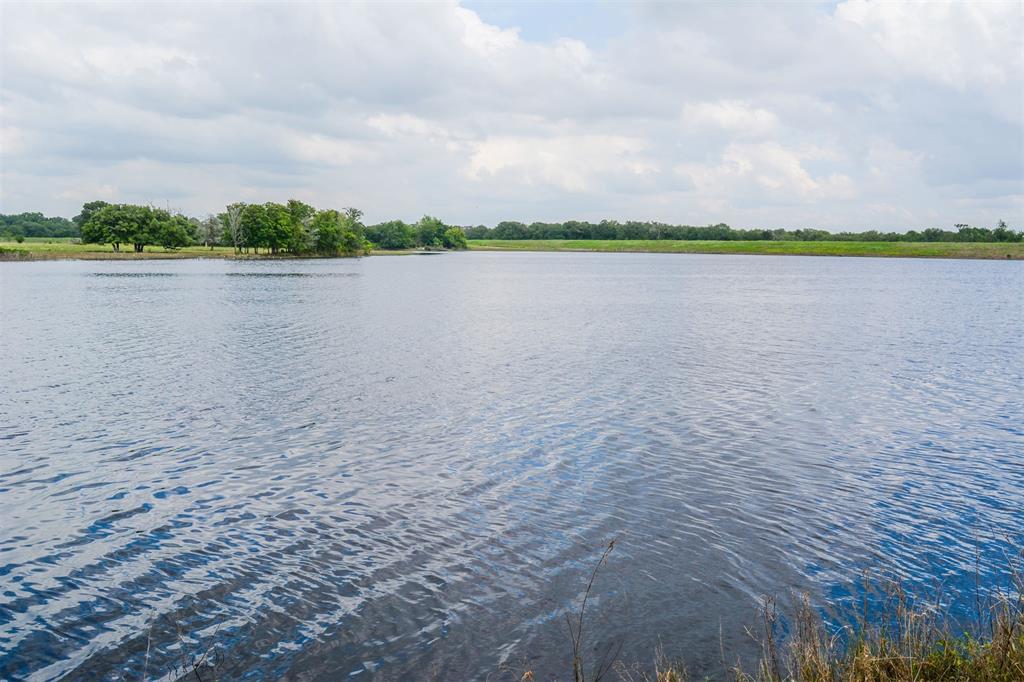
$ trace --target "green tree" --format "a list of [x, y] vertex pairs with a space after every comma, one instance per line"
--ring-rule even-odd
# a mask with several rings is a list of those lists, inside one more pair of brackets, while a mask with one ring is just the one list
[[315, 249], [312, 237], [312, 222], [316, 212], [315, 208], [296, 199], [289, 199], [287, 204], [290, 220], [290, 231], [286, 246], [287, 250], [296, 254], [307, 253]]
[[267, 221], [263, 241], [264, 245], [270, 248], [271, 253], [276, 254], [281, 249], [286, 247], [290, 242], [292, 235], [292, 220], [288, 207], [277, 203], [267, 202], [265, 206]]
[[423, 216], [416, 226], [417, 240], [420, 246], [435, 246], [439, 247], [443, 245], [443, 237], [446, 227], [440, 219], [430, 216]]
[[466, 236], [462, 229], [457, 227], [452, 227], [445, 230], [442, 236], [443, 245], [447, 248], [454, 249], [468, 249]]
[[121, 244], [132, 243], [136, 252], [142, 251], [148, 237], [149, 224], [151, 219], [150, 210], [146, 207], [124, 204], [107, 204], [93, 211], [82, 227], [82, 237], [84, 242], [101, 243], [110, 243], [115, 251], [120, 251]]
[[341, 244], [341, 250], [347, 255], [362, 255], [368, 252], [369, 248], [364, 238], [360, 237], [357, 233], [351, 230], [347, 230], [342, 233]]
[[242, 250], [247, 252], [250, 247], [258, 253], [258, 248], [266, 246], [265, 239], [270, 230], [270, 223], [265, 205], [249, 204], [242, 208], [239, 219], [239, 239]]
[[95, 212], [104, 207], [109, 205], [108, 202], [98, 200], [85, 203], [82, 208], [81, 212], [72, 219], [72, 222], [81, 230], [84, 225]]
[[197, 232], [197, 223], [180, 214], [172, 214], [160, 209], [152, 210], [152, 221], [151, 234], [154, 242], [167, 249], [173, 250], [195, 243]]
[[416, 245], [417, 237], [416, 229], [400, 220], [394, 220], [367, 228], [367, 235], [371, 242], [375, 243], [379, 248], [396, 250], [412, 248]]
[[316, 252], [323, 255], [336, 255], [340, 252], [342, 241], [341, 216], [337, 210], [325, 210], [317, 212], [312, 221], [312, 238]]
[[80, 227], [76, 224], [63, 217], [46, 217], [40, 212], [26, 212], [25, 213], [8, 215], [0, 214], [0, 235], [4, 235], [8, 238], [13, 237], [80, 237]]

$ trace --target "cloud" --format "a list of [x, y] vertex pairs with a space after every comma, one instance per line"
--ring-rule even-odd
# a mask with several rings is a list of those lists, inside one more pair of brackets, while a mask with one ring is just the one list
[[837, 6], [836, 19], [854, 23], [863, 29], [875, 47], [880, 48], [901, 68], [962, 90], [979, 87], [1002, 87], [1019, 79], [1024, 58], [1024, 38], [1021, 34], [1021, 8], [1018, 3], [1006, 2], [976, 3], [922, 3], [918, 5], [860, 0], [850, 0]]
[[609, 14], [597, 40], [538, 29], [545, 13], [534, 6], [518, 17], [446, 4], [182, 5], [6, 4], [0, 38], [0, 211], [36, 210], [71, 216], [93, 195], [126, 201], [171, 201], [197, 215], [218, 209], [230, 201], [301, 198], [321, 206], [357, 205], [373, 220], [437, 213], [453, 223], [493, 223], [500, 219], [639, 218], [695, 223], [726, 221], [741, 227], [774, 224], [907, 229], [962, 221], [990, 225], [1001, 217], [1024, 227], [1024, 10], [1015, 3], [903, 4], [851, 0], [833, 5], [649, 4]]
[[502, 137], [488, 138], [472, 145], [473, 151], [464, 170], [466, 177], [478, 181], [495, 178], [508, 182], [520, 183], [528, 188], [540, 184], [553, 186], [569, 192], [584, 192], [594, 188], [595, 179], [621, 173], [636, 175], [643, 175], [654, 171], [656, 167], [642, 156], [647, 143], [640, 139], [621, 136], [591, 135], [549, 137]]
[[718, 161], [711, 164], [682, 164], [676, 168], [677, 172], [690, 178], [701, 197], [722, 208], [734, 202], [741, 204], [782, 204], [816, 202], [837, 199], [850, 199], [856, 196], [854, 184], [850, 177], [836, 172], [814, 176], [804, 167], [805, 160], [836, 159], [838, 155], [832, 150], [810, 147], [792, 150], [774, 142], [752, 144], [732, 143], [726, 148]]
[[684, 126], [696, 131], [720, 130], [733, 135], [760, 137], [773, 133], [778, 127], [778, 118], [772, 111], [752, 106], [746, 102], [735, 100], [723, 100], [716, 102], [685, 103], [683, 108], [682, 119]]

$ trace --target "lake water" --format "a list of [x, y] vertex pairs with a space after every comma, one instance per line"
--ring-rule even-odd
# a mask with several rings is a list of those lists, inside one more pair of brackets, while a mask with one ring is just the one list
[[621, 646], [624, 660], [649, 666], [660, 643], [668, 657], [684, 656], [694, 673], [721, 674], [721, 656], [752, 653], [744, 627], [753, 624], [760, 595], [808, 591], [817, 605], [844, 604], [865, 570], [884, 570], [920, 587], [998, 585], [1024, 528], [1024, 267], [1018, 262], [629, 254], [465, 253], [438, 256], [271, 262], [185, 261], [0, 263], [0, 679], [156, 679], [205, 650], [220, 679], [517, 679], [528, 666], [542, 679], [571, 674], [565, 613], [577, 603], [604, 542], [619, 539], [596, 582], [587, 627], [587, 652]]

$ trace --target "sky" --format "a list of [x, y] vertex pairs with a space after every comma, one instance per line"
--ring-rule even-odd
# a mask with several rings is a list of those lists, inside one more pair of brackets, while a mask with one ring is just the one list
[[848, 1], [792, 3], [348, 3], [0, 4], [0, 212], [74, 216], [86, 200], [157, 204], [202, 217], [233, 202], [303, 200], [322, 208], [358, 206], [370, 222], [432, 214], [453, 225], [493, 225], [501, 220], [634, 219], [698, 225], [723, 222], [740, 228], [917, 229], [966, 223], [993, 227], [999, 219], [1024, 229], [1024, 2], [914, 3]]

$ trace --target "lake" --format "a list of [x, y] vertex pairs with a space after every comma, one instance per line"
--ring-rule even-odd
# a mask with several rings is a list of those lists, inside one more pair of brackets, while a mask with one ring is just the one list
[[156, 679], [205, 651], [221, 679], [516, 679], [529, 667], [542, 679], [572, 675], [565, 614], [577, 605], [605, 542], [618, 539], [594, 586], [586, 633], [588, 655], [622, 645], [622, 659], [649, 667], [659, 646], [698, 674], [721, 675], [721, 658], [756, 654], [744, 628], [755, 624], [760, 596], [808, 593], [816, 604], [841, 609], [857, 600], [864, 571], [883, 571], [924, 589], [943, 583], [956, 609], [973, 603], [975, 585], [1000, 585], [1024, 529], [1024, 267], [1020, 262], [693, 255], [480, 252], [351, 260], [60, 262], [0, 263], [0, 679]]

